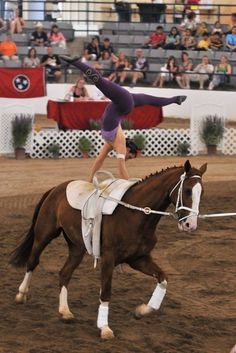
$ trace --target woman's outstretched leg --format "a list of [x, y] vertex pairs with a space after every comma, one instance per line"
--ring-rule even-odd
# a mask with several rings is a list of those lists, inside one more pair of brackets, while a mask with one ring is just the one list
[[186, 97], [187, 96], [176, 96], [169, 98], [160, 97], [156, 97], [151, 95], [143, 94], [132, 94], [134, 102], [134, 107], [146, 105], [160, 106], [160, 107], [168, 105], [174, 103], [181, 105], [180, 104], [185, 101]]
[[[134, 105], [133, 99], [131, 94], [127, 90], [112, 82], [102, 77], [98, 71], [84, 63], [79, 60], [70, 63], [75, 66], [81, 70], [96, 86], [101, 92], [115, 104], [118, 105], [121, 114], [127, 114], [133, 109]], [[63, 60], [63, 56], [62, 57]]]

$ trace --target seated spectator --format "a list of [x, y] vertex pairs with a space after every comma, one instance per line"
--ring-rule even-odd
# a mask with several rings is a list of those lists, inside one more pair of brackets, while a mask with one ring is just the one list
[[19, 15], [19, 11], [17, 8], [16, 12], [16, 16], [12, 19], [9, 21], [9, 25], [10, 31], [12, 34], [17, 33], [22, 33], [25, 26], [25, 22], [23, 18]]
[[16, 12], [18, 8], [18, 1], [10, 0], [6, 1], [5, 2], [4, 15], [4, 19], [7, 21], [11, 21], [12, 19], [16, 17]]
[[70, 88], [69, 92], [66, 95], [65, 100], [71, 101], [75, 101], [88, 100], [90, 99], [88, 92], [85, 86], [85, 81], [81, 76], [76, 82], [76, 84]]
[[214, 32], [210, 37], [210, 48], [213, 50], [219, 50], [223, 48], [223, 43], [222, 36], [220, 32]]
[[46, 33], [44, 30], [43, 24], [40, 22], [38, 22], [35, 26], [35, 30], [31, 35], [31, 46], [43, 46], [43, 47], [48, 45], [48, 38]]
[[182, 52], [181, 57], [181, 63], [179, 67], [179, 72], [177, 76], [176, 75], [176, 80], [181, 89], [189, 89], [190, 87], [190, 74], [189, 74], [193, 69], [193, 65], [192, 61], [189, 57], [189, 54], [186, 52]]
[[32, 68], [36, 67], [40, 65], [40, 60], [38, 56], [37, 57], [37, 52], [35, 48], [30, 48], [28, 51], [28, 55], [23, 60], [23, 67], [28, 68]]
[[112, 58], [114, 63], [114, 67], [115, 71], [110, 75], [108, 77], [109, 80], [114, 82], [118, 82], [121, 84], [123, 84], [127, 74], [127, 71], [130, 70], [130, 64], [128, 59], [124, 53], [122, 52], [117, 56], [114, 54], [112, 54]]
[[114, 53], [114, 49], [113, 46], [112, 46], [109, 38], [105, 38], [103, 41], [103, 43], [100, 47], [101, 56], [104, 52], [108, 52], [110, 54]]
[[202, 57], [202, 59], [201, 63], [197, 65], [193, 71], [193, 73], [190, 77], [190, 80], [195, 82], [199, 82], [199, 87], [200, 89], [204, 89], [204, 84], [208, 79], [209, 81], [209, 75], [213, 73], [214, 69], [213, 65], [210, 65], [208, 55], [207, 57], [206, 55]]
[[97, 36], [92, 38], [90, 43], [87, 46], [84, 52], [84, 57], [85, 55], [86, 60], [91, 60], [95, 61], [98, 60], [101, 54], [99, 39]]
[[162, 88], [165, 81], [169, 82], [173, 81], [176, 77], [177, 73], [178, 73], [179, 69], [176, 59], [174, 56], [170, 56], [168, 59], [166, 64], [161, 69], [161, 73], [158, 74], [154, 82], [153, 81], [153, 86], [157, 86], [159, 84], [158, 88]]
[[2, 55], [3, 60], [18, 60], [17, 51], [17, 47], [14, 41], [12, 41], [12, 37], [10, 33], [7, 33], [5, 36], [5, 40], [0, 43], [0, 52]]
[[5, 24], [4, 25], [4, 21], [1, 17], [0, 19], [0, 29], [2, 29], [3, 28]]
[[97, 63], [94, 64], [93, 67], [98, 70], [101, 70], [101, 74], [106, 77], [110, 75], [112, 70], [113, 62], [113, 60], [111, 54], [110, 55], [109, 51], [104, 51], [100, 57]]
[[232, 68], [230, 64], [228, 63], [228, 59], [225, 55], [221, 55], [220, 60], [220, 62], [215, 66], [213, 78], [209, 85], [208, 89], [210, 90], [214, 90], [213, 89], [221, 84], [225, 84], [229, 82], [229, 75], [233, 74], [232, 73]]
[[59, 47], [65, 49], [66, 49], [66, 40], [63, 34], [60, 30], [57, 24], [53, 24], [51, 28], [51, 30], [48, 34], [48, 40], [50, 44], [50, 45]]
[[208, 32], [204, 32], [202, 37], [199, 41], [197, 45], [197, 50], [209, 50], [210, 48], [210, 44], [211, 46], [209, 34]]
[[210, 33], [214, 34], [216, 32], [220, 33], [222, 35], [224, 34], [221, 23], [219, 22], [221, 21], [216, 21], [213, 26], [212, 32]]
[[225, 44], [226, 48], [231, 51], [236, 51], [236, 26], [233, 26], [232, 29], [231, 33], [229, 33], [226, 35]]
[[190, 30], [192, 35], [195, 35], [196, 33], [199, 21], [197, 21], [195, 12], [189, 12], [186, 17], [182, 23], [181, 24], [179, 28], [180, 31], [183, 31]]
[[202, 36], [206, 33], [210, 34], [209, 27], [208, 29], [208, 24], [205, 22], [200, 22], [199, 24], [198, 22], [197, 29], [197, 30], [195, 34], [197, 37], [201, 37]]
[[186, 29], [186, 30], [183, 34], [181, 40], [180, 48], [183, 50], [194, 50], [196, 47], [196, 43], [197, 45], [196, 39], [192, 36], [191, 31], [190, 29]]
[[166, 38], [166, 34], [164, 33], [163, 26], [157, 26], [156, 28], [156, 32], [152, 33], [149, 38], [146, 42], [144, 46], [145, 48], [149, 48], [150, 47], [154, 49], [161, 47], [163, 47], [165, 43]]
[[61, 62], [58, 55], [54, 54], [53, 49], [53, 48], [49, 46], [47, 49], [47, 54], [42, 57], [41, 62], [41, 66], [46, 68], [46, 75], [48, 79], [51, 78], [53, 78], [57, 83], [60, 79], [62, 74], [61, 71]]
[[145, 78], [146, 74], [146, 72], [148, 69], [149, 65], [148, 61], [144, 56], [143, 50], [140, 48], [135, 50], [135, 57], [132, 59], [130, 67], [131, 71], [126, 71], [126, 75], [131, 76], [132, 81], [131, 83], [131, 87], [134, 87], [139, 79]]
[[178, 49], [180, 45], [180, 36], [177, 27], [173, 26], [170, 31], [166, 38], [165, 45], [164, 44], [164, 49]]

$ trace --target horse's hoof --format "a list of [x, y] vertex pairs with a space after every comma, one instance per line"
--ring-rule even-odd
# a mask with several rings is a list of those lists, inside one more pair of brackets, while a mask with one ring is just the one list
[[101, 338], [105, 340], [113, 339], [115, 337], [113, 332], [108, 326], [104, 326], [101, 330]]
[[136, 319], [140, 319], [144, 316], [148, 314], [152, 311], [152, 308], [145, 304], [142, 304], [137, 307], [136, 307], [134, 315]]
[[27, 300], [27, 295], [23, 293], [20, 293], [20, 292], [16, 295], [15, 300], [16, 303], [24, 304]]
[[61, 316], [62, 314], [61, 319], [66, 322], [74, 321], [75, 319], [74, 315], [70, 312], [68, 313], [61, 314]]

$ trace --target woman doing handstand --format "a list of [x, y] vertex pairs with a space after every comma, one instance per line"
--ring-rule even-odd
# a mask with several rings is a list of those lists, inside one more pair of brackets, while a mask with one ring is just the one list
[[82, 62], [77, 58], [72, 58], [65, 56], [60, 56], [63, 60], [75, 66], [81, 70], [95, 85], [105, 96], [112, 101], [107, 106], [103, 114], [101, 132], [103, 138], [105, 142], [91, 169], [89, 180], [91, 182], [96, 171], [99, 170], [102, 165], [105, 158], [111, 150], [115, 150], [117, 156], [119, 176], [124, 179], [128, 179], [129, 178], [125, 163], [125, 159], [135, 158], [136, 156], [135, 148], [130, 147], [126, 148], [126, 141], [125, 136], [120, 124], [123, 117], [132, 111], [135, 107], [147, 105], [158, 106], [162, 107], [174, 103], [180, 105], [186, 98], [186, 96], [175, 96], [171, 98], [162, 98], [144, 94], [133, 94], [116, 84], [102, 77], [96, 70]]

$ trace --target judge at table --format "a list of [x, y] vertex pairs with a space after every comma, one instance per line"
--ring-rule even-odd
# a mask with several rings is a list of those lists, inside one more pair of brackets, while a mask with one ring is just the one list
[[67, 94], [66, 93], [65, 100], [70, 101], [74, 101], [89, 100], [91, 99], [85, 86], [85, 82], [83, 78], [79, 78], [76, 82], [74, 86], [72, 86]]

